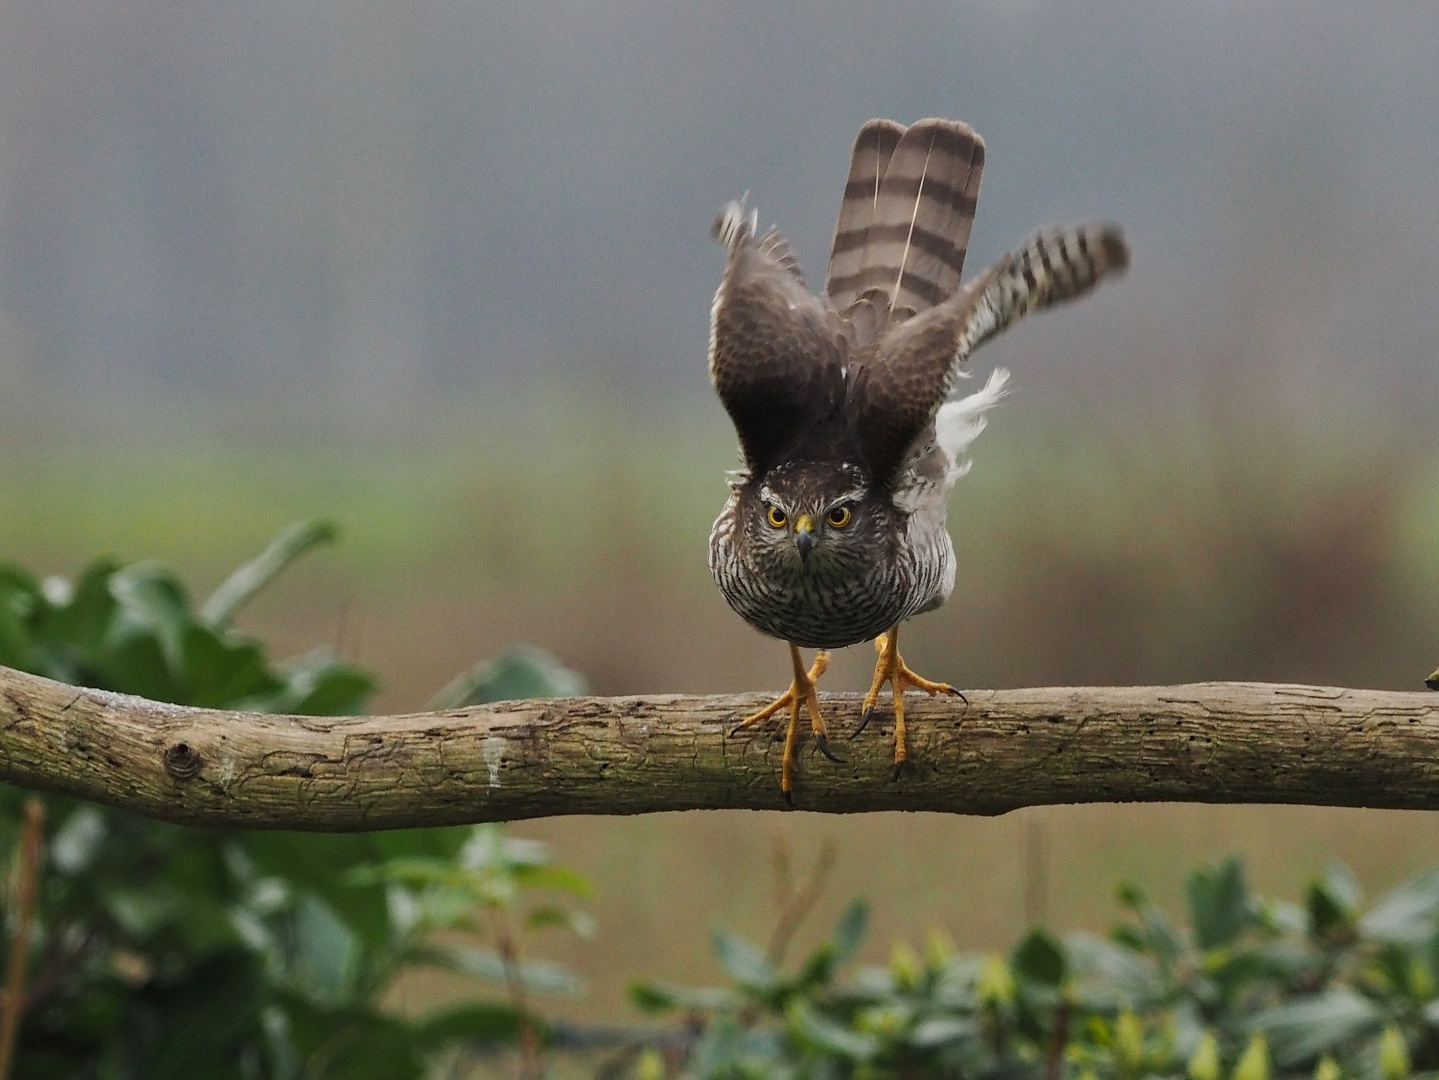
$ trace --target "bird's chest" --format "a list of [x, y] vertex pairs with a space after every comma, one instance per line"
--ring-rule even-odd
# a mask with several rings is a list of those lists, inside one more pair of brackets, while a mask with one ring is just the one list
[[711, 536], [711, 571], [730, 607], [763, 633], [809, 648], [838, 648], [872, 639], [917, 611], [937, 605], [936, 588], [947, 575], [952, 583], [953, 571], [946, 564], [947, 540], [939, 549], [927, 539], [917, 548], [907, 535], [844, 559], [798, 561], [767, 558], [747, 550], [722, 513]]

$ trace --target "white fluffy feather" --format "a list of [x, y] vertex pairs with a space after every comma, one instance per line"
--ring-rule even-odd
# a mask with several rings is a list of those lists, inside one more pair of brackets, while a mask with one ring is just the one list
[[968, 471], [969, 462], [961, 462], [962, 456], [984, 429], [987, 423], [986, 413], [1008, 394], [1009, 370], [998, 367], [992, 371], [983, 387], [975, 393], [947, 402], [938, 409], [935, 420], [937, 442], [955, 464], [957, 479]]

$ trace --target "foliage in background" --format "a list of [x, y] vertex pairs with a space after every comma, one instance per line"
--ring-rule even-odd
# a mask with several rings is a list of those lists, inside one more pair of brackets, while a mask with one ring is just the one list
[[[523, 930], [560, 925], [586, 931], [585, 919], [562, 904], [526, 904], [531, 893], [582, 893], [584, 882], [553, 866], [537, 844], [505, 839], [494, 828], [420, 830], [348, 836], [207, 832], [181, 828], [58, 797], [45, 797], [45, 817], [56, 825], [46, 845], [35, 918], [27, 927], [9, 909], [10, 935], [25, 931], [29, 975], [15, 1071], [16, 1078], [292, 1078], [321, 1076], [351, 1080], [415, 1077], [464, 1048], [544, 1034], [526, 1004], [533, 993], [575, 992], [577, 981], [566, 970], [520, 957]], [[308, 714], [358, 713], [374, 687], [373, 677], [323, 649], [273, 667], [260, 644], [235, 632], [230, 623], [238, 609], [303, 552], [334, 539], [333, 525], [319, 522], [292, 525], [195, 609], [177, 577], [161, 564], [96, 562], [74, 583], [57, 578], [38, 581], [17, 566], [0, 564], [0, 664], [76, 684], [201, 706]], [[378, 1008], [379, 998], [402, 968], [433, 964], [501, 985], [504, 997], [409, 1019]], [[16, 849], [25, 793], [0, 785], [0, 844]], [[577, 679], [556, 666], [524, 672], [526, 693], [574, 693]]]
[[270, 668], [261, 645], [234, 632], [230, 624], [238, 609], [303, 552], [334, 539], [335, 529], [329, 522], [301, 522], [284, 529], [261, 555], [237, 569], [196, 612], [176, 575], [162, 564], [148, 560], [123, 567], [108, 558], [95, 561], [75, 583], [55, 576], [40, 582], [14, 564], [0, 564], [0, 664], [71, 684], [134, 694], [165, 702], [206, 707], [317, 715], [338, 715], [361, 711], [375, 684], [372, 676], [344, 662], [322, 648], [278, 668]]
[[1389, 1080], [1439, 1071], [1439, 869], [1417, 877], [1364, 912], [1354, 879], [1337, 865], [1309, 885], [1304, 906], [1260, 899], [1249, 892], [1238, 859], [1192, 872], [1184, 889], [1189, 927], [1179, 926], [1131, 886], [1120, 890], [1131, 917], [1105, 938], [1076, 933], [1063, 941], [1035, 929], [1006, 956], [959, 955], [936, 937], [921, 955], [900, 943], [886, 967], [863, 968], [841, 981], [836, 972], [855, 954], [864, 930], [865, 908], [857, 902], [846, 911], [831, 937], [787, 975], [760, 948], [721, 930], [714, 935], [714, 954], [732, 981], [727, 987], [681, 988], [643, 982], [632, 989], [634, 1003], [651, 1012], [688, 1010], [699, 1033], [676, 1072], [693, 1080], [774, 1080], [902, 1077], [1118, 1080], [1165, 1077], [1211, 1080], [1290, 1078]]

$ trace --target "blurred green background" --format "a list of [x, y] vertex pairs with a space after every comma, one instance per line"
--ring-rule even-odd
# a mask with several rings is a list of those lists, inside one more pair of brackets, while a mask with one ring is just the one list
[[[1239, 7], [1057, 3], [762, 5], [298, 5], [269, 0], [184, 5], [134, 0], [117, 5], [0, 5], [0, 559], [71, 576], [97, 554], [169, 560], [201, 596], [291, 519], [331, 516], [344, 529], [340, 547], [289, 572], [241, 620], [281, 657], [327, 642], [383, 678], [378, 709], [415, 709], [456, 673], [518, 641], [547, 647], [604, 693], [780, 690], [785, 652], [730, 614], [705, 571], [706, 542], [735, 446], [702, 372], [708, 303], [721, 263], [705, 232], [716, 206], [748, 188], [819, 277], [852, 134], [871, 115], [964, 117], [989, 139], [989, 162], [973, 240], [971, 273], [1043, 221], [1104, 216], [1125, 224], [1136, 252], [1130, 277], [1081, 305], [1016, 329], [976, 359], [1013, 366], [1017, 391], [996, 414], [951, 505], [960, 576], [952, 602], [906, 631], [906, 658], [922, 673], [968, 686], [1274, 679], [1415, 689], [1439, 660], [1439, 314], [1439, 129], [1436, 9], [1288, 3]], [[597, 883], [598, 937], [562, 947], [593, 984], [578, 1012], [612, 1016], [630, 974], [694, 981], [711, 967], [701, 929], [718, 922], [764, 937], [776, 833], [800, 855], [833, 838], [840, 860], [815, 925], [829, 925], [850, 894], [874, 900], [873, 948], [941, 926], [962, 946], [1007, 945], [1034, 914], [1061, 928], [1109, 923], [1113, 882], [1132, 877], [1164, 901], [1195, 862], [1243, 851], [1258, 890], [1287, 897], [1331, 855], [1347, 861], [1372, 893], [1439, 859], [1439, 838], [1428, 815], [1291, 808], [1101, 806], [1027, 811], [988, 821], [916, 815], [695, 814], [524, 825]], [[863, 690], [873, 655], [863, 646], [838, 656], [825, 688]]]
[[[516, 399], [435, 402], [379, 421], [355, 422], [288, 401], [263, 409], [154, 396], [99, 404], [40, 394], [4, 411], [0, 549], [43, 573], [74, 574], [92, 554], [160, 557], [178, 566], [201, 596], [288, 520], [307, 514], [334, 516], [345, 529], [339, 548], [303, 562], [258, 599], [240, 621], [283, 656], [327, 642], [383, 678], [377, 709], [412, 710], [473, 661], [521, 640], [546, 646], [604, 693], [778, 691], [787, 670], [782, 646], [751, 631], [723, 605], [704, 568], [705, 539], [734, 450], [719, 409], [684, 399], [632, 402], [552, 388]], [[953, 601], [910, 627], [907, 650], [916, 667], [968, 686], [1158, 682], [1240, 677], [1417, 689], [1439, 645], [1439, 452], [1393, 429], [1374, 440], [1361, 425], [1276, 423], [1254, 413], [1205, 424], [1193, 414], [1039, 415], [1018, 398], [997, 415], [950, 510], [961, 566]], [[787, 841], [800, 865], [828, 839], [839, 845], [839, 863], [814, 925], [824, 927], [850, 894], [875, 901], [874, 951], [941, 926], [962, 946], [1004, 946], [1037, 914], [1064, 928], [1108, 924], [1115, 881], [1133, 878], [1164, 899], [1196, 861], [1243, 851], [1259, 886], [1285, 896], [1331, 857], [1343, 859], [1375, 891], [1439, 860], [1439, 839], [1427, 814], [1346, 810], [1138, 805], [1038, 809], [986, 821], [914, 813], [835, 818], [804, 814], [700, 813], [528, 823], [518, 831], [553, 841], [557, 856], [595, 879], [600, 934], [557, 946], [592, 982], [575, 1014], [615, 1016], [626, 979], [640, 972], [682, 980], [710, 967], [702, 928], [720, 922], [762, 937], [769, 925], [771, 845]], [[826, 680], [828, 690], [863, 690], [872, 660], [868, 646], [842, 651]], [[424, 999], [443, 988], [405, 983], [400, 992]], [[806, 750], [800, 773], [825, 766]]]

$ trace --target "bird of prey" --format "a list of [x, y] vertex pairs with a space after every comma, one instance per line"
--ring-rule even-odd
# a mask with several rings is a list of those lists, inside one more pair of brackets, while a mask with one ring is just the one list
[[[877, 118], [864, 125], [855, 143], [824, 288], [817, 296], [807, 286], [788, 242], [775, 230], [759, 233], [756, 214], [742, 200], [723, 207], [712, 230], [729, 255], [712, 307], [708, 362], [710, 379], [737, 431], [743, 467], [730, 477], [730, 495], [711, 532], [708, 566], [729, 605], [761, 632], [789, 642], [794, 676], [788, 692], [735, 727], [737, 732], [788, 709], [781, 787], [790, 802], [801, 711], [806, 711], [820, 750], [833, 759], [815, 688], [830, 650], [873, 639], [879, 655], [859, 730], [867, 724], [886, 681], [894, 693], [896, 778], [908, 761], [903, 692], [956, 693], [949, 685], [921, 678], [905, 665], [898, 650], [898, 625], [943, 603], [954, 587], [954, 550], [945, 525], [947, 495], [968, 467], [964, 451], [983, 428], [985, 413], [1004, 394], [1007, 372], [997, 369], [979, 392], [961, 397], [953, 392], [960, 367], [976, 348], [1030, 311], [1073, 300], [1128, 265], [1129, 249], [1117, 226], [1087, 225], [1042, 231], [961, 287], [961, 276], [984, 165], [984, 142], [966, 123], [928, 118], [908, 126]], [[799, 649], [821, 649], [806, 671]]]

